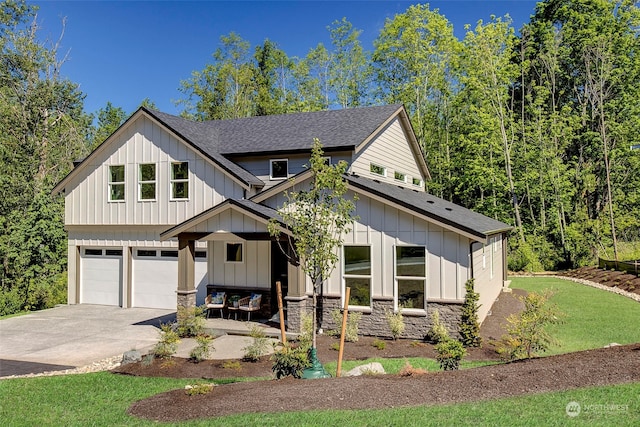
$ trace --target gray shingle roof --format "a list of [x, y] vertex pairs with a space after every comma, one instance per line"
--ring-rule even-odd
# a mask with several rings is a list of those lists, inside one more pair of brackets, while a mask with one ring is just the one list
[[345, 177], [352, 187], [364, 190], [438, 221], [483, 239], [498, 233], [510, 231], [513, 227], [509, 225], [424, 192], [409, 189], [384, 183], [355, 175], [350, 175]]
[[310, 151], [314, 138], [319, 138], [325, 150], [338, 149], [352, 149], [369, 137], [378, 127], [401, 108], [401, 104], [348, 109], [243, 118], [239, 119], [197, 122], [157, 111], [145, 110], [192, 144], [202, 153], [217, 162], [230, 172], [248, 183], [263, 184], [260, 180], [228, 159], [239, 155], [266, 154], [281, 152]]

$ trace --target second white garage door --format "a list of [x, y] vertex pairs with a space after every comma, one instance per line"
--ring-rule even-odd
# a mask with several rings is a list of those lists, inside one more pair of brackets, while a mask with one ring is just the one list
[[[177, 303], [178, 254], [178, 250], [152, 249], [133, 249], [133, 274], [132, 307], [176, 309]], [[196, 251], [195, 282], [196, 286], [206, 278], [207, 273], [206, 252], [202, 251]]]

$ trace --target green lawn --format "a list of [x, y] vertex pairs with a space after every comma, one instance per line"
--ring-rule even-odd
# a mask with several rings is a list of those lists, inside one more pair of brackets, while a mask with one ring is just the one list
[[511, 287], [531, 291], [540, 292], [546, 289], [552, 289], [554, 294], [551, 300], [565, 315], [563, 324], [553, 325], [548, 329], [559, 342], [561, 346], [554, 346], [546, 355], [571, 352], [602, 347], [613, 342], [624, 344], [640, 342], [640, 303], [629, 298], [616, 294], [562, 279], [550, 278], [527, 277], [525, 278], [513, 278]]
[[[179, 424], [189, 426], [280, 426], [284, 425], [307, 426], [321, 425], [326, 426], [386, 426], [475, 425], [498, 426], [583, 425], [605, 425], [627, 426], [640, 425], [640, 383], [623, 385], [591, 388], [475, 403], [442, 406], [350, 411], [320, 411], [296, 413], [239, 415]], [[0, 418], [3, 426], [135, 426], [158, 425], [128, 416], [125, 411], [135, 401], [170, 389], [181, 388], [194, 380], [129, 377], [102, 372], [90, 374], [5, 380], [0, 381]], [[567, 403], [576, 401], [581, 405], [582, 411], [577, 417], [571, 418], [566, 413]], [[269, 396], [256, 396], [264, 405], [268, 405]]]

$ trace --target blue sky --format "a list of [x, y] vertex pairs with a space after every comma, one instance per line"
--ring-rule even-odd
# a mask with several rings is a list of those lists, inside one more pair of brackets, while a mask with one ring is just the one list
[[[41, 8], [38, 13], [42, 39], [58, 40], [62, 26], [62, 18], [66, 16], [66, 26], [60, 49], [61, 53], [68, 53], [68, 58], [62, 69], [62, 75], [79, 84], [82, 92], [86, 94], [85, 111], [92, 113], [105, 106], [108, 101], [131, 114], [145, 97], [151, 99], [160, 110], [177, 115], [182, 109], [175, 106], [174, 101], [183, 97], [178, 89], [182, 80], [188, 79], [193, 71], [202, 70], [211, 59], [211, 55], [219, 46], [220, 37], [234, 31], [254, 46], [269, 38], [290, 56], [304, 57], [309, 49], [321, 42], [330, 47], [328, 25], [345, 17], [357, 28], [363, 31], [361, 40], [365, 49], [370, 50], [386, 19], [403, 12], [411, 5], [419, 2], [370, 0], [350, 1], [93, 1], [63, 1], [51, 0], [28, 2]], [[459, 38], [464, 37], [464, 25], [489, 20], [491, 15], [502, 16], [509, 13], [517, 30], [534, 12], [536, 1], [522, 0], [484, 1], [479, 0], [429, 1], [431, 9], [438, 9], [454, 26], [454, 31]]]

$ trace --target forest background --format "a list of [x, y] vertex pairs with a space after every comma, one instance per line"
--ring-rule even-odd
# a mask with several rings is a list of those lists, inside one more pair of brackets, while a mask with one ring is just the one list
[[[432, 176], [425, 186], [430, 193], [513, 225], [509, 248], [509, 269], [513, 271], [557, 270], [596, 263], [597, 258], [640, 259], [640, 10], [637, 0], [549, 0], [539, 3], [530, 21], [516, 31], [507, 15], [467, 27], [463, 39], [455, 38], [451, 22], [426, 4], [416, 4], [387, 21], [368, 52], [359, 41], [360, 31], [345, 18], [328, 24], [332, 44], [312, 46], [305, 57], [290, 57], [272, 40], [253, 47], [234, 32], [223, 36], [209, 63], [180, 82], [182, 116], [199, 121], [397, 103], [405, 105]], [[63, 215], [64, 197], [51, 195], [51, 189], [72, 169], [74, 161], [83, 158], [118, 128], [131, 113], [109, 103], [95, 113], [85, 113], [80, 85], [60, 76], [66, 58], [59, 50], [60, 42], [44, 43], [38, 37], [37, 8], [21, 0], [11, 0], [0, 3], [0, 262], [0, 315], [49, 307], [66, 301], [66, 265], [67, 247]], [[153, 100], [143, 99], [139, 105], [154, 109]]]

